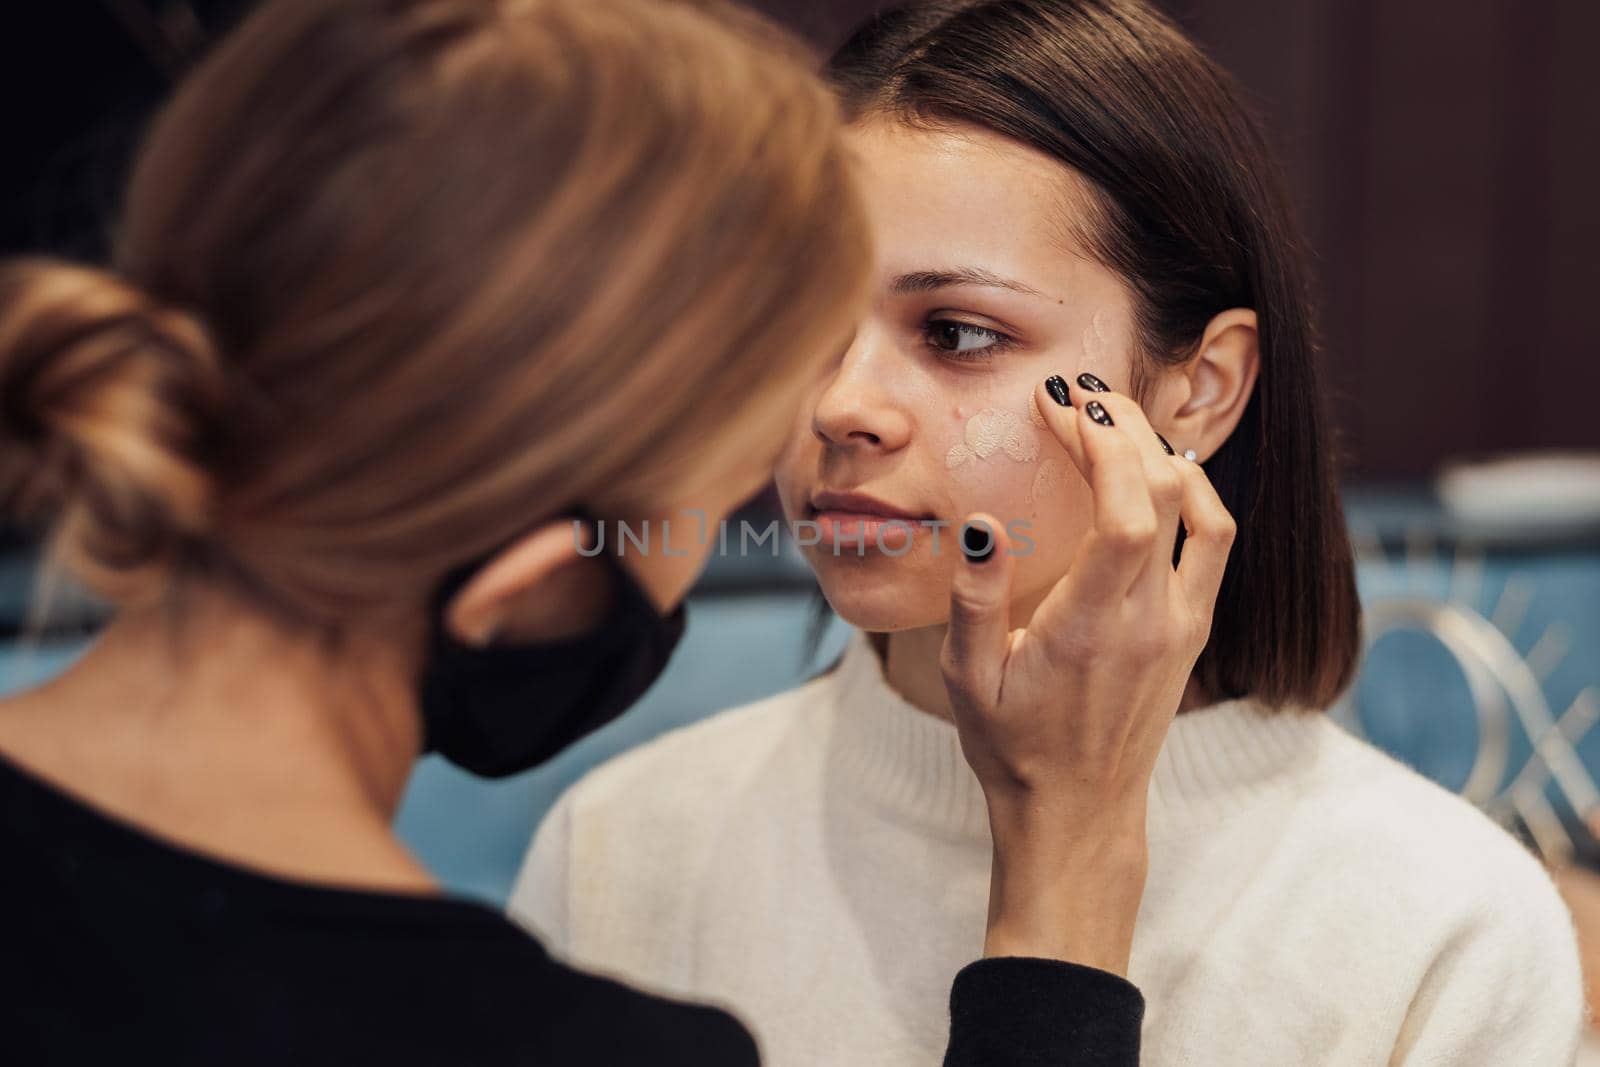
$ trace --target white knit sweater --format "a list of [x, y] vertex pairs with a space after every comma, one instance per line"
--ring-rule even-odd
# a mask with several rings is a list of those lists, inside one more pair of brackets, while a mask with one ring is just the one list
[[[800, 688], [679, 730], [595, 770], [565, 795], [540, 829], [513, 894], [511, 911], [562, 957], [639, 984], [730, 1007], [756, 1032], [767, 1063], [779, 1067], [927, 1067], [938, 1063], [948, 1030], [947, 995], [954, 972], [981, 953], [991, 855], [983, 798], [949, 723], [910, 706], [886, 685], [876, 652], [857, 634], [838, 669]], [[1145, 995], [1145, 1065], [1423, 1065], [1529, 1067], [1572, 1064], [1585, 1009], [1572, 920], [1540, 864], [1477, 810], [1320, 716], [1270, 715], [1238, 700], [1179, 716], [1159, 759], [1149, 794], [1150, 866], [1128, 973]]]

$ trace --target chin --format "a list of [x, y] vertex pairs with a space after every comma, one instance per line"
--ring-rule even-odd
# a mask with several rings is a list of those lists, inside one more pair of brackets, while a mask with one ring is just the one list
[[835, 613], [853, 627], [872, 632], [891, 632], [944, 624], [948, 621], [949, 595], [947, 580], [934, 580], [903, 571], [897, 574], [880, 572], [881, 563], [872, 566], [866, 561], [853, 558], [834, 559], [831, 555], [811, 561], [824, 595]]

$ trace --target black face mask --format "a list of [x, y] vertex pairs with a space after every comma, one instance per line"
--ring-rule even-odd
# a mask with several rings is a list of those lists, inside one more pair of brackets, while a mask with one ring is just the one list
[[606, 618], [589, 633], [544, 644], [469, 646], [451, 635], [444, 613], [452, 597], [498, 552], [454, 571], [442, 581], [432, 600], [430, 647], [420, 683], [420, 705], [425, 727], [425, 748], [482, 777], [502, 777], [540, 765], [583, 736], [612, 721], [636, 701], [662, 673], [684, 630], [685, 610], [681, 603], [671, 615], [662, 617], [636, 581], [609, 550], [598, 553], [611, 575], [612, 599]]

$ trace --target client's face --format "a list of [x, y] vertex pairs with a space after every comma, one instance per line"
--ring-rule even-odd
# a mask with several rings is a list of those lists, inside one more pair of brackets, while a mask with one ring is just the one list
[[[878, 257], [873, 303], [843, 359], [831, 368], [800, 410], [775, 473], [787, 518], [815, 522], [822, 539], [804, 549], [833, 608], [848, 621], [867, 630], [891, 631], [946, 622], [950, 574], [961, 559], [956, 534], [964, 516], [982, 509], [1010, 525], [1018, 554], [1012, 625], [1020, 625], [1065, 570], [1091, 519], [1089, 487], [1036, 415], [1033, 390], [1044, 377], [1092, 372], [1120, 392], [1130, 387], [1131, 300], [1119, 279], [1076, 247], [1069, 235], [1084, 218], [1075, 193], [1083, 181], [1053, 160], [1000, 136], [962, 125], [935, 133], [881, 120], [859, 123], [848, 135], [860, 157]], [[898, 516], [911, 527], [883, 526], [884, 516]]]

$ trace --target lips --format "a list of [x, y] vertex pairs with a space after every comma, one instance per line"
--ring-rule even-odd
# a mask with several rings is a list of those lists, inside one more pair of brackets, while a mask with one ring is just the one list
[[898, 519], [910, 522], [932, 517], [902, 509], [864, 493], [821, 491], [812, 496], [810, 503], [812, 513], [835, 512], [877, 518], [881, 520]]
[[861, 546], [861, 553], [875, 546], [896, 553], [905, 547], [921, 521], [933, 516], [898, 507], [864, 493], [824, 491], [813, 494], [809, 504], [810, 516], [816, 522], [822, 545], [837, 549], [843, 546]]

